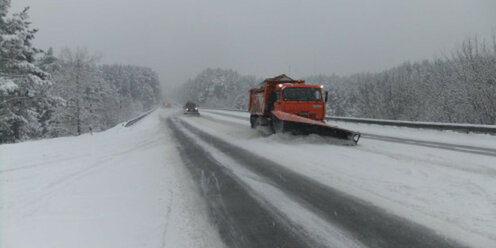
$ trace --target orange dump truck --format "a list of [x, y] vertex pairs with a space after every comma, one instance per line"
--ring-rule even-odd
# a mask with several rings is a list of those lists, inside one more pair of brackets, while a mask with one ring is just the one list
[[317, 134], [323, 136], [327, 136], [346, 141], [350, 144], [357, 144], [360, 137], [360, 133], [340, 128], [336, 126], [329, 125], [325, 123], [327, 92], [322, 92], [322, 86], [306, 84], [303, 80], [294, 80], [283, 74], [272, 78], [266, 79], [256, 87], [250, 90], [249, 106], [250, 118], [250, 123], [252, 128], [259, 126], [268, 126], [273, 133], [282, 132], [286, 132], [294, 134]]

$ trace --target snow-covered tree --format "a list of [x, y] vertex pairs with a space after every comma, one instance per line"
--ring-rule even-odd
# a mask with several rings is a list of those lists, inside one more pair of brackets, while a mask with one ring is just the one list
[[64, 49], [56, 60], [45, 58], [45, 61], [56, 61], [52, 64], [48, 63], [47, 66], [53, 70], [54, 84], [51, 88], [51, 93], [62, 98], [62, 102], [59, 106], [51, 121], [50, 132], [52, 136], [77, 135], [90, 131], [98, 131], [106, 129], [115, 125], [157, 105], [160, 96], [158, 75], [150, 68], [127, 65], [95, 65], [96, 57], [89, 54], [85, 49], [78, 48], [76, 49]]
[[40, 69], [36, 63], [36, 56], [42, 52], [31, 45], [37, 30], [30, 28], [28, 8], [9, 17], [7, 16], [10, 5], [10, 1], [6, 0], [2, 0], [0, 7], [0, 143], [9, 142], [13, 142], [41, 136], [43, 130], [40, 123], [46, 117], [45, 113], [50, 110], [54, 104], [55, 99], [47, 94], [47, 90], [51, 83], [50, 78], [50, 74]]
[[144, 67], [130, 66], [96, 66], [96, 57], [89, 54], [85, 49], [79, 48], [72, 50], [64, 48], [59, 57], [54, 56], [52, 47], [45, 52], [32, 46], [32, 41], [37, 30], [30, 27], [28, 8], [9, 16], [10, 0], [0, 0], [0, 143], [13, 142], [34, 138], [47, 137], [54, 137], [66, 135], [78, 135], [84, 132], [102, 130], [110, 127], [143, 111], [151, 108], [159, 102], [160, 93], [158, 76], [153, 70]]
[[109, 108], [111, 104], [117, 108], [111, 113], [114, 121], [122, 121], [146, 110], [148, 110], [157, 105], [160, 100], [160, 84], [157, 73], [150, 68], [130, 65], [101, 65], [99, 69], [104, 80], [109, 83], [116, 92], [113, 96], [112, 101], [115, 103], [108, 103]]
[[246, 109], [248, 102], [248, 90], [258, 82], [256, 78], [251, 76], [243, 76], [232, 70], [213, 69], [209, 68], [198, 74], [195, 78], [190, 80], [180, 88], [181, 101], [194, 101], [204, 106], [215, 107], [234, 107], [240, 109]]
[[65, 115], [60, 116], [61, 120], [58, 121], [61, 125], [58, 132], [62, 135], [72, 134], [77, 135], [94, 129], [95, 122], [99, 122], [98, 113], [101, 103], [100, 93], [102, 83], [98, 76], [98, 72], [96, 66], [96, 57], [89, 54], [87, 50], [83, 48], [77, 48], [73, 50], [67, 48], [62, 50], [58, 60], [61, 68], [54, 78], [56, 82], [52, 90], [53, 93], [64, 98], [65, 104], [58, 110]]
[[[328, 75], [317, 75], [304, 78], [308, 83], [324, 85], [324, 89], [329, 91], [329, 100], [327, 104], [328, 115], [333, 115], [404, 120], [488, 124], [496, 124], [496, 37], [493, 37], [492, 42], [482, 41], [476, 38], [465, 40], [451, 56], [431, 61], [407, 62], [395, 67], [376, 73], [360, 73], [347, 76]], [[260, 81], [253, 79], [241, 83], [243, 76], [231, 70], [213, 69], [206, 69], [193, 79], [189, 80], [179, 88], [178, 93], [183, 101], [191, 100], [213, 107], [221, 107], [245, 109], [248, 103], [248, 89]]]

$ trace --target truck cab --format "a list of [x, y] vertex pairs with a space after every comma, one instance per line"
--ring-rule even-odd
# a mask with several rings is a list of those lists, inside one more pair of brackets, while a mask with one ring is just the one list
[[325, 98], [321, 86], [313, 85], [309, 85], [302, 83], [297, 83], [293, 84], [280, 84], [276, 85], [273, 98], [275, 98], [273, 105], [273, 110], [278, 110], [283, 112], [290, 113], [311, 119], [322, 121], [325, 117]]
[[323, 94], [322, 90], [323, 86], [305, 84], [304, 80], [294, 80], [283, 74], [276, 77], [266, 79], [255, 88], [250, 90], [249, 111], [251, 115], [250, 121], [253, 128], [258, 122], [258, 125], [268, 125], [272, 111], [279, 111], [296, 115], [318, 121], [323, 121], [325, 117], [325, 103], [327, 99], [327, 93]]

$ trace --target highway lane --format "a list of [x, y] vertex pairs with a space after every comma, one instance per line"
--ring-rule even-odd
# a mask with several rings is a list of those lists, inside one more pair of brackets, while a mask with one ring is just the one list
[[[463, 145], [446, 143], [429, 141], [422, 140], [401, 138], [381, 135], [370, 134], [366, 133], [362, 133], [361, 139], [371, 139], [383, 141], [419, 146], [448, 150], [474, 154], [484, 155], [496, 157], [496, 149], [482, 147]], [[245, 120], [249, 123], [249, 117], [243, 117], [238, 115], [215, 111], [203, 110], [209, 113], [238, 119]]]
[[254, 198], [254, 192], [240, 181], [237, 177], [217, 161], [184, 132], [189, 132], [236, 161], [282, 191], [296, 201], [302, 204], [328, 222], [338, 226], [350, 233], [354, 238], [369, 247], [462, 247], [460, 244], [437, 235], [434, 231], [397, 216], [392, 215], [381, 209], [371, 205], [366, 202], [318, 183], [311, 179], [291, 171], [272, 161], [254, 154], [244, 149], [226, 142], [180, 120], [168, 120], [167, 122], [179, 144], [178, 148], [184, 161], [200, 185], [205, 185], [205, 175], [215, 175], [215, 178], [210, 177], [209, 182], [215, 182], [211, 188], [203, 191], [211, 193], [203, 194], [211, 207], [211, 215], [227, 245], [235, 247], [313, 247], [326, 246], [317, 240], [313, 240], [302, 230], [297, 227], [297, 223], [292, 223], [279, 214], [269, 204], [262, 204]]
[[463, 145], [451, 144], [439, 142], [427, 141], [411, 139], [393, 137], [380, 135], [369, 134], [365, 133], [366, 134], [362, 134], [362, 138], [379, 140], [383, 141], [399, 143], [426, 147], [437, 148], [441, 149], [461, 152], [468, 153], [492, 156], [496, 157], [496, 149]]
[[167, 123], [179, 145], [177, 148], [184, 163], [197, 183], [209, 207], [211, 220], [216, 225], [221, 236], [227, 247], [265, 247], [269, 248], [276, 247], [323, 247], [310, 240], [295, 227], [288, 223], [267, 206], [262, 206], [235, 177], [232, 173], [227, 170], [206, 151], [180, 129], [177, 122], [168, 118]]

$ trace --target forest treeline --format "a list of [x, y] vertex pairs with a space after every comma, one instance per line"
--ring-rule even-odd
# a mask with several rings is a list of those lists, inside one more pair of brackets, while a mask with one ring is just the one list
[[178, 94], [176, 94], [180, 101], [185, 102], [189, 100], [196, 102], [202, 106], [206, 106], [214, 108], [223, 108], [246, 109], [248, 102], [248, 90], [262, 80], [252, 76], [244, 76], [235, 71], [216, 68], [216, 69], [209, 68], [204, 70], [194, 78], [189, 80], [178, 88]]
[[[412, 63], [408, 62], [393, 68], [377, 73], [360, 73], [347, 76], [329, 75], [315, 75], [302, 78], [309, 83], [325, 85], [324, 89], [329, 90], [328, 115], [398, 120], [485, 124], [496, 124], [496, 42], [494, 38], [489, 42], [474, 38], [463, 41], [458, 48], [449, 55], [442, 58]], [[206, 69], [181, 87], [179, 91], [182, 100], [192, 100], [207, 106], [241, 109], [246, 109], [248, 102], [248, 89], [263, 80], [252, 76], [243, 76], [233, 70], [211, 69]], [[274, 77], [282, 72], [274, 72]]]
[[64, 49], [56, 56], [51, 48], [45, 51], [34, 47], [32, 43], [37, 30], [30, 27], [28, 8], [19, 13], [8, 15], [10, 0], [0, 0], [0, 143], [7, 143], [39, 138], [45, 138], [72, 135], [77, 135], [88, 132], [104, 130], [151, 108], [160, 101], [159, 80], [157, 74], [149, 68], [129, 65], [97, 65], [98, 57], [92, 55], [84, 48]]

